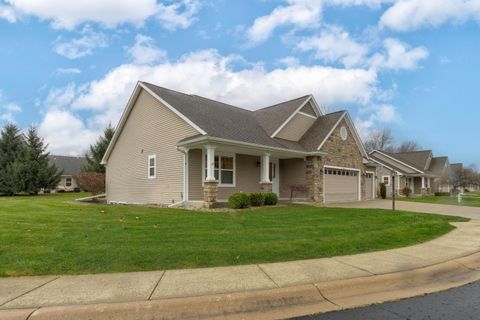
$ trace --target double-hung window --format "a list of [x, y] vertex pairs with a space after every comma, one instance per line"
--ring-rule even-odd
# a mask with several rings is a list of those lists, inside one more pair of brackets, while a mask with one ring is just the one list
[[156, 155], [150, 155], [148, 158], [148, 178], [151, 179], [155, 179], [156, 177]]
[[382, 178], [383, 182], [386, 186], [390, 186], [390, 176], [383, 176]]
[[65, 186], [67, 187], [71, 187], [72, 185], [72, 177], [65, 177]]
[[[219, 181], [219, 186], [235, 186], [235, 160], [234, 156], [224, 155], [216, 155], [214, 159], [214, 176], [217, 181]], [[204, 158], [204, 177], [208, 176], [207, 175], [207, 156], [205, 153]]]

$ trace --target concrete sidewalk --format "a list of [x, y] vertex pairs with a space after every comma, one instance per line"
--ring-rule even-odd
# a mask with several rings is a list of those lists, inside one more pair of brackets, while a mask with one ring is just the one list
[[[306, 286], [311, 290], [313, 284], [317, 288], [327, 283], [371, 278], [380, 275], [388, 275], [422, 268], [454, 260], [480, 252], [480, 220], [472, 220], [468, 222], [454, 223], [457, 228], [448, 234], [429, 242], [413, 246], [385, 251], [330, 258], [252, 265], [197, 269], [68, 276], [50, 276], [7, 278], [0, 278], [0, 311], [0, 316], [15, 313], [19, 313], [18, 319], [26, 319], [25, 313], [39, 312], [37, 308], [56, 306], [89, 305], [94, 304], [164, 301], [168, 299], [207, 296], [222, 294], [240, 294], [265, 290], [286, 290]], [[452, 271], [463, 269], [459, 262], [448, 266]]]

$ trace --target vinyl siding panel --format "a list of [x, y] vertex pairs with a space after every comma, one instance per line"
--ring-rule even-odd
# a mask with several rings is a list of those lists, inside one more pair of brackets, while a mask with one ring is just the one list
[[298, 141], [305, 133], [311, 126], [315, 121], [315, 119], [301, 114], [297, 113], [287, 124], [277, 135], [276, 137], [292, 141]]
[[[280, 163], [280, 176], [279, 174], [280, 182], [280, 198], [290, 198], [290, 186], [293, 184], [306, 184], [305, 174], [306, 168], [306, 163], [304, 159], [281, 159], [279, 165]], [[295, 193], [293, 198], [305, 198], [306, 194]]]
[[316, 116], [316, 114], [313, 108], [313, 107], [309, 101], [300, 111], [311, 115], [314, 116]]
[[202, 172], [201, 170], [202, 164], [202, 149], [194, 149], [189, 151], [189, 200], [194, 201], [198, 200], [202, 201], [203, 199]]
[[[240, 154], [236, 154], [236, 177], [235, 175], [236, 183], [235, 187], [218, 187], [218, 200], [220, 201], [227, 200], [230, 195], [235, 192], [260, 192], [260, 168], [256, 163], [260, 161], [260, 157]], [[203, 200], [202, 169], [202, 150], [191, 150], [189, 156], [189, 200], [193, 201], [198, 200]]]
[[[170, 204], [182, 200], [183, 184], [183, 153], [176, 150], [176, 143], [180, 140], [199, 133], [178, 116], [163, 105], [142, 89], [137, 99], [112, 151], [107, 163], [106, 178], [107, 200], [130, 203]], [[148, 179], [147, 174], [148, 155], [156, 154], [156, 179]]]

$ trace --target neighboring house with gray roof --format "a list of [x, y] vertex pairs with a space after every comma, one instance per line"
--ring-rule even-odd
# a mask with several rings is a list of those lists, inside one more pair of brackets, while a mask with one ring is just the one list
[[[392, 153], [375, 150], [370, 153], [371, 160], [382, 166], [378, 169], [379, 180], [387, 185], [388, 194], [391, 195], [392, 187], [394, 187], [397, 193], [401, 193], [404, 187], [409, 187], [414, 195], [419, 195], [432, 194], [436, 192], [449, 192], [453, 189], [452, 180], [453, 178], [448, 157], [433, 157], [432, 150], [426, 150], [396, 153]], [[392, 172], [396, 177], [395, 186], [392, 186]]]
[[115, 133], [102, 161], [106, 166], [106, 189], [108, 203], [147, 203], [179, 205], [188, 204], [204, 204], [211, 207], [220, 201], [226, 201], [233, 192], [259, 192], [274, 191], [282, 199], [290, 199], [292, 186], [303, 185], [306, 193], [295, 195], [297, 199], [320, 202], [371, 199], [375, 197], [375, 172], [377, 164], [370, 161], [347, 110], [327, 114], [318, 106], [313, 96], [308, 95], [254, 111], [248, 110], [206, 98], [174, 91], [144, 82], [138, 82], [118, 124]]
[[62, 173], [61, 179], [55, 191], [59, 191], [62, 190], [68, 192], [74, 191], [78, 186], [74, 176], [80, 173], [82, 168], [86, 163], [86, 158], [82, 157], [69, 156], [57, 155], [49, 155], [49, 161], [50, 165], [54, 164]]

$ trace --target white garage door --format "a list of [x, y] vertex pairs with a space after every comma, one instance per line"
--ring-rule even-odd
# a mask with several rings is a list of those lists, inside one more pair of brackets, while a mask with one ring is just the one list
[[341, 169], [325, 168], [325, 184], [324, 188], [325, 192], [325, 202], [331, 202], [354, 201], [358, 200], [359, 191], [358, 187], [359, 171]]

